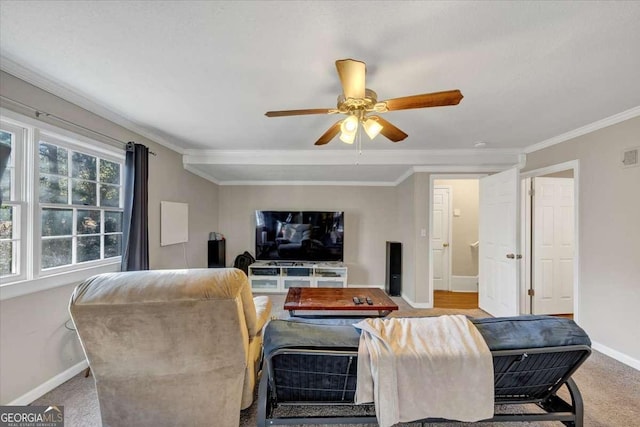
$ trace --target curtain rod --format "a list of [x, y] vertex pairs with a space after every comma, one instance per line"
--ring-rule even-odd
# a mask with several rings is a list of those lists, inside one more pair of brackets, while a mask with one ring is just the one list
[[[122, 141], [110, 136], [75, 123], [55, 115], [36, 108], [13, 99], [5, 96], [0, 94], [0, 98], [11, 102], [21, 106], [22, 107], [34, 111], [35, 118], [40, 119], [40, 116], [48, 117], [83, 130], [100, 136], [116, 142], [123, 145], [123, 147], [126, 151], [126, 149], [128, 142]], [[150, 154], [154, 156], [158, 155], [155, 152], [149, 151], [149, 155]]]

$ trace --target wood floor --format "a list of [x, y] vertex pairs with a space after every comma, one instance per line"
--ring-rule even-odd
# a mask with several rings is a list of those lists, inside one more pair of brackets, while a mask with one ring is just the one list
[[436, 290], [434, 292], [434, 307], [439, 308], [478, 309], [478, 293], [470, 292], [455, 292]]
[[[478, 293], [464, 292], [455, 292], [436, 290], [434, 292], [434, 307], [439, 308], [475, 309], [478, 308]], [[573, 319], [573, 314], [557, 314], [556, 317], [561, 317]]]

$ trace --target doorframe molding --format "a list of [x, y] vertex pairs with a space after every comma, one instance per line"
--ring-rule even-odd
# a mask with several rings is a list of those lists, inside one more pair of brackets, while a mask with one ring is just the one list
[[[580, 173], [579, 169], [580, 163], [578, 159], [548, 166], [533, 170], [519, 173], [521, 181], [527, 178], [533, 178], [553, 173], [569, 170], [573, 170], [574, 193], [574, 239], [573, 288], [573, 318], [576, 323], [579, 323], [579, 294], [580, 272], [580, 253], [579, 230], [580, 193], [579, 191]], [[521, 289], [525, 285], [521, 283]], [[525, 263], [528, 261], [525, 258]]]
[[[428, 234], [427, 238], [428, 256], [428, 266], [429, 270], [428, 283], [428, 293], [432, 306], [434, 301], [433, 268], [433, 256], [431, 244], [431, 238], [433, 231], [433, 200], [435, 180], [454, 179], [474, 179], [478, 180], [489, 175], [488, 173], [447, 173], [445, 174], [430, 174], [429, 181], [429, 188], [427, 213], [428, 215]], [[449, 211], [450, 221], [449, 231], [451, 236], [452, 229], [451, 225], [452, 207], [451, 209], [452, 195], [452, 191], [450, 191], [450, 207]], [[449, 289], [451, 289], [451, 277], [452, 269], [451, 256], [452, 250], [450, 251], [449, 274]], [[450, 244], [450, 248], [452, 248], [451, 243]]]

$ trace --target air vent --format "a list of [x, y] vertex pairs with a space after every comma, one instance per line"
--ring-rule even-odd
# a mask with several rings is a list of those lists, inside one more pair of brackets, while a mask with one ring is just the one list
[[636, 148], [625, 150], [622, 154], [622, 167], [631, 167], [640, 165], [639, 159], [640, 161], [639, 156], [640, 148], [636, 147]]

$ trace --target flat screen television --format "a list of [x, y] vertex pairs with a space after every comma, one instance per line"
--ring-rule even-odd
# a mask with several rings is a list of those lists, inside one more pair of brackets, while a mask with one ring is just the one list
[[312, 211], [264, 211], [260, 210], [255, 212], [256, 218], [256, 260], [285, 261], [343, 261], [344, 227], [344, 212]]

